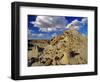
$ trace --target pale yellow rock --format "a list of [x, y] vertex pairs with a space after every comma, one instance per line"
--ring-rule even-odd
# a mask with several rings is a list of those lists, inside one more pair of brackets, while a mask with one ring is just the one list
[[[50, 43], [52, 44], [46, 46], [48, 47], [45, 47], [44, 54], [44, 58], [51, 58], [49, 59], [53, 60], [52, 65], [68, 64], [76, 65], [77, 64], [86, 64], [87, 62], [87, 54], [88, 56], [87, 51], [87, 41], [86, 37], [83, 37], [79, 32], [74, 29], [69, 29], [71, 30], [65, 30], [63, 34], [64, 35], [58, 36], [53, 38]], [[74, 53], [72, 54], [76, 53], [80, 53], [79, 54], [72, 57], [69, 55], [73, 55], [69, 53], [73, 51]], [[55, 60], [55, 56], [56, 57], [60, 58], [57, 60]], [[62, 56], [63, 53], [63, 58]]]
[[[82, 64], [86, 64], [88, 63], [87, 56], [88, 58], [87, 48], [88, 50], [87, 42], [88, 42], [86, 37], [82, 36], [77, 30], [70, 28], [72, 29], [66, 30], [64, 31], [62, 35], [55, 37], [50, 41], [50, 44], [47, 44], [44, 48], [44, 50], [41, 56], [42, 59], [40, 60], [44, 59], [42, 60], [48, 60], [43, 64], [42, 62], [42, 65], [64, 65], [62, 64], [67, 65], [71, 65]], [[37, 46], [33, 47], [31, 52], [29, 52], [29, 56], [31, 56], [28, 58], [32, 57], [36, 57], [38, 58], [39, 53], [37, 47], [35, 47]], [[73, 54], [75, 54], [78, 53], [78, 55], [73, 56]], [[70, 53], [73, 52], [72, 54]]]
[[33, 57], [38, 57], [38, 53], [39, 55], [38, 51], [37, 46], [36, 46], [32, 48], [32, 53]]
[[59, 62], [61, 63], [59, 64], [68, 64], [69, 60], [68, 55], [64, 52], [63, 51], [64, 56], [62, 58]]
[[28, 59], [31, 59], [33, 56], [32, 51], [28, 51]]

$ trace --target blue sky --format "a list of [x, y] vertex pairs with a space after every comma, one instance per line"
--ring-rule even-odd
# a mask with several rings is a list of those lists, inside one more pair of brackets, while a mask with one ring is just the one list
[[83, 36], [87, 36], [88, 32], [87, 34], [88, 30], [87, 32], [88, 26], [88, 22], [86, 17], [76, 17], [62, 16], [40, 16], [32, 15], [28, 15], [28, 39], [50, 39], [55, 36], [62, 34], [64, 30], [68, 29], [70, 26], [74, 26], [78, 32], [79, 31]]

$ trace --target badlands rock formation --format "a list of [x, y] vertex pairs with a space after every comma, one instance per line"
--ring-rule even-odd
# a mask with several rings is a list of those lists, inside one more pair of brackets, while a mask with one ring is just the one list
[[[33, 64], [33, 66], [38, 65], [36, 66], [41, 65], [70, 65], [83, 64], [87, 64], [87, 55], [88, 57], [87, 48], [87, 38], [81, 35], [77, 30], [73, 29], [68, 29], [70, 30], [65, 30], [62, 35], [52, 38], [48, 45], [46, 45], [41, 53], [39, 53], [36, 47], [32, 49], [31, 53], [30, 53], [27, 55], [31, 54], [31, 59], [32, 57], [36, 59], [33, 60], [37, 59], [36, 62], [33, 62], [32, 66]], [[32, 53], [37, 53], [33, 55], [32, 54]], [[37, 61], [38, 63], [37, 65], [36, 63]], [[29, 55], [28, 58], [30, 59]]]

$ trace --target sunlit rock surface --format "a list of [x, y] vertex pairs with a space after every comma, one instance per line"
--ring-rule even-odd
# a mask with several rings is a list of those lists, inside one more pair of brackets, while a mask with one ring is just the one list
[[[43, 41], [45, 42], [41, 41], [33, 42], [34, 47], [33, 45], [32, 50], [29, 50], [28, 53], [28, 64], [31, 64], [27, 66], [41, 66], [56, 65], [72, 65], [85, 64], [89, 63], [87, 61], [88, 52], [87, 54], [87, 37], [82, 36], [77, 30], [73, 29], [68, 29], [70, 30], [65, 30], [62, 35], [58, 36], [57, 36], [53, 38], [49, 41]], [[29, 62], [32, 57], [34, 61], [33, 63], [29, 63]], [[46, 46], [45, 44], [46, 42]], [[40, 52], [39, 50], [40, 48]]]

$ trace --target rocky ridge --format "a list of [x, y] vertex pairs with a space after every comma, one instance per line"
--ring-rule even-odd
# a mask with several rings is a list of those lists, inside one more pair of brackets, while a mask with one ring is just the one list
[[[55, 37], [51, 39], [49, 43], [44, 47], [43, 51], [39, 53], [36, 45], [35, 48], [32, 49], [31, 53], [30, 53], [29, 52], [28, 57], [31, 57], [28, 59], [32, 58], [36, 58], [32, 60], [38, 59], [32, 64], [32, 66], [45, 65], [74, 65], [83, 64], [87, 64], [87, 54], [88, 56], [87, 51], [87, 38], [81, 35], [77, 30], [73, 29], [68, 29], [70, 30], [65, 30], [62, 35], [58, 36]], [[31, 54], [32, 56], [29, 56], [29, 54]], [[34, 54], [33, 56], [32, 54], [34, 53]], [[38, 62], [37, 64], [35, 63]]]

